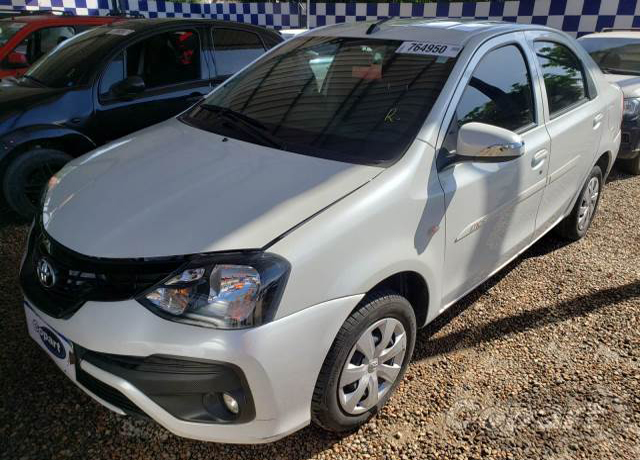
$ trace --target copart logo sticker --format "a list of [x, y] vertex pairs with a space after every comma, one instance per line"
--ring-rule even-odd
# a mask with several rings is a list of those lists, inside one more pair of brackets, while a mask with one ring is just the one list
[[43, 343], [50, 352], [58, 358], [63, 359], [66, 357], [66, 351], [64, 346], [62, 342], [58, 336], [51, 330], [45, 326], [39, 325], [37, 321], [33, 320], [34, 329], [40, 337]]

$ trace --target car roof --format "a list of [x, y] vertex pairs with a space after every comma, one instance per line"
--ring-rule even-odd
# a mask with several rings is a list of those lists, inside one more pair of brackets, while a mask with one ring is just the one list
[[114, 21], [120, 19], [117, 17], [83, 16], [63, 15], [52, 15], [16, 15], [0, 19], [1, 23], [12, 22], [30, 23], [43, 22], [51, 23], [62, 22], [75, 22], [80, 23], [85, 22], [92, 22], [97, 20], [110, 21]]
[[580, 39], [591, 38], [640, 38], [640, 29], [630, 29], [628, 30], [608, 30], [600, 32], [590, 34], [580, 37]]
[[251, 24], [220, 20], [210, 19], [186, 18], [154, 18], [152, 19], [142, 18], [140, 19], [126, 19], [113, 25], [114, 27], [133, 30], [137, 32], [164, 26], [178, 25], [183, 24], [200, 24], [211, 25], [221, 27], [232, 25], [236, 27], [277, 33], [264, 27]]
[[[414, 18], [407, 19], [395, 18], [385, 20], [338, 24], [315, 29], [309, 32], [308, 35], [322, 35], [403, 40], [426, 40], [456, 45], [463, 45], [473, 39], [511, 32], [527, 30], [545, 30], [559, 32], [555, 29], [544, 26], [517, 23], [493, 20], [455, 19], [436, 19]], [[367, 30], [375, 24], [379, 24], [372, 33], [367, 34]]]

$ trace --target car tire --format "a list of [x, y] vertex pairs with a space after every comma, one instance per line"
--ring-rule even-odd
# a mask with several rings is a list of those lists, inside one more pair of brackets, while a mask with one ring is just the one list
[[603, 175], [600, 167], [596, 165], [592, 170], [581, 190], [578, 199], [571, 212], [557, 227], [557, 233], [561, 236], [572, 241], [577, 241], [585, 236], [591, 224], [596, 213], [602, 192], [603, 184]]
[[[311, 411], [313, 423], [330, 432], [345, 432], [354, 430], [374, 416], [387, 401], [401, 380], [411, 358], [415, 344], [416, 322], [414, 311], [410, 303], [403, 297], [392, 291], [384, 290], [367, 295], [347, 319], [339, 331], [326, 357], [319, 375], [313, 395]], [[378, 391], [375, 395], [368, 390], [375, 386], [376, 381]], [[384, 336], [387, 341], [386, 346], [381, 345]], [[367, 354], [362, 352], [363, 348], [368, 348]], [[354, 382], [347, 383], [355, 378]]]
[[59, 150], [44, 148], [35, 148], [18, 154], [8, 166], [5, 172], [3, 183], [3, 190], [7, 203], [11, 209], [25, 219], [31, 219], [37, 210], [41, 193], [48, 180], [63, 166], [73, 158], [69, 155]]
[[634, 159], [626, 160], [621, 161], [622, 170], [632, 175], [640, 175], [640, 155]]

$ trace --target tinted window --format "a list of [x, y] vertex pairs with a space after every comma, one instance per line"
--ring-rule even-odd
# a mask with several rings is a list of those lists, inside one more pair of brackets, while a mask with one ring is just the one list
[[258, 35], [253, 33], [240, 30], [228, 29], [215, 29], [213, 33], [214, 39], [215, 57], [216, 73], [220, 76], [227, 76], [236, 72], [258, 57], [262, 55], [265, 51], [263, 44]]
[[437, 98], [455, 63], [455, 58], [397, 52], [403, 41], [368, 38], [342, 38], [313, 36], [292, 39], [218, 88], [203, 103], [187, 113], [183, 120], [195, 126], [227, 136], [271, 146], [277, 143], [283, 149], [303, 154], [362, 164], [388, 164], [401, 156], [415, 138]]
[[586, 91], [585, 80], [581, 63], [575, 54], [566, 47], [556, 43], [539, 41], [534, 44], [537, 57], [541, 66], [548, 99], [550, 114], [554, 115], [586, 98]]
[[104, 95], [108, 93], [113, 85], [118, 82], [123, 80], [125, 78], [124, 61], [124, 56], [122, 53], [117, 56], [109, 63], [104, 72], [100, 82], [99, 93], [100, 95]]
[[604, 72], [618, 74], [640, 75], [640, 40], [631, 38], [593, 37], [586, 37], [579, 40], [580, 43]]
[[27, 72], [29, 82], [36, 81], [45, 86], [58, 88], [69, 87], [88, 82], [94, 71], [103, 60], [105, 55], [123, 40], [122, 36], [110, 33], [112, 29], [105, 27], [101, 27], [84, 32], [64, 41], [62, 44], [40, 59]]
[[186, 30], [184, 31], [175, 31], [159, 34], [131, 46], [126, 51], [126, 63], [127, 77], [140, 76], [144, 81], [147, 88], [152, 88], [176, 84], [201, 79], [200, 68], [200, 41], [196, 30]]
[[513, 45], [509, 45], [492, 51], [482, 58], [465, 89], [456, 109], [443, 146], [450, 153], [455, 152], [459, 127], [470, 122], [480, 122], [514, 131], [519, 131], [535, 123], [532, 86], [529, 72], [523, 56], [519, 48]]
[[25, 23], [10, 21], [0, 21], [0, 46], [4, 45], [22, 28], [26, 25]]
[[139, 76], [144, 80], [147, 89], [151, 89], [201, 79], [200, 68], [200, 43], [198, 33], [192, 29], [183, 31], [174, 31], [155, 35], [147, 39], [129, 46], [124, 53], [119, 55], [111, 61], [104, 71], [100, 85], [100, 94], [106, 95], [114, 84], [128, 77]]
[[27, 63], [31, 64], [69, 38], [75, 34], [75, 30], [71, 27], [53, 27], [41, 29], [34, 32], [18, 45], [14, 52], [25, 55]]

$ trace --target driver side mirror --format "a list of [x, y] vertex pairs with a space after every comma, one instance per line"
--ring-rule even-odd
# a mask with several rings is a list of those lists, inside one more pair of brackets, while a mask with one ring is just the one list
[[112, 94], [118, 97], [130, 97], [143, 92], [146, 88], [145, 82], [141, 77], [137, 76], [132, 76], [120, 81], [116, 83], [111, 86], [110, 90]]
[[6, 62], [7, 66], [12, 69], [16, 69], [27, 68], [29, 67], [29, 63], [26, 54], [21, 53], [14, 51], [7, 55]]
[[511, 131], [498, 127], [482, 123], [471, 122], [463, 125], [459, 130], [457, 137], [457, 155], [461, 161], [490, 162], [503, 162], [512, 160], [523, 156], [525, 152], [524, 142], [521, 136]]

